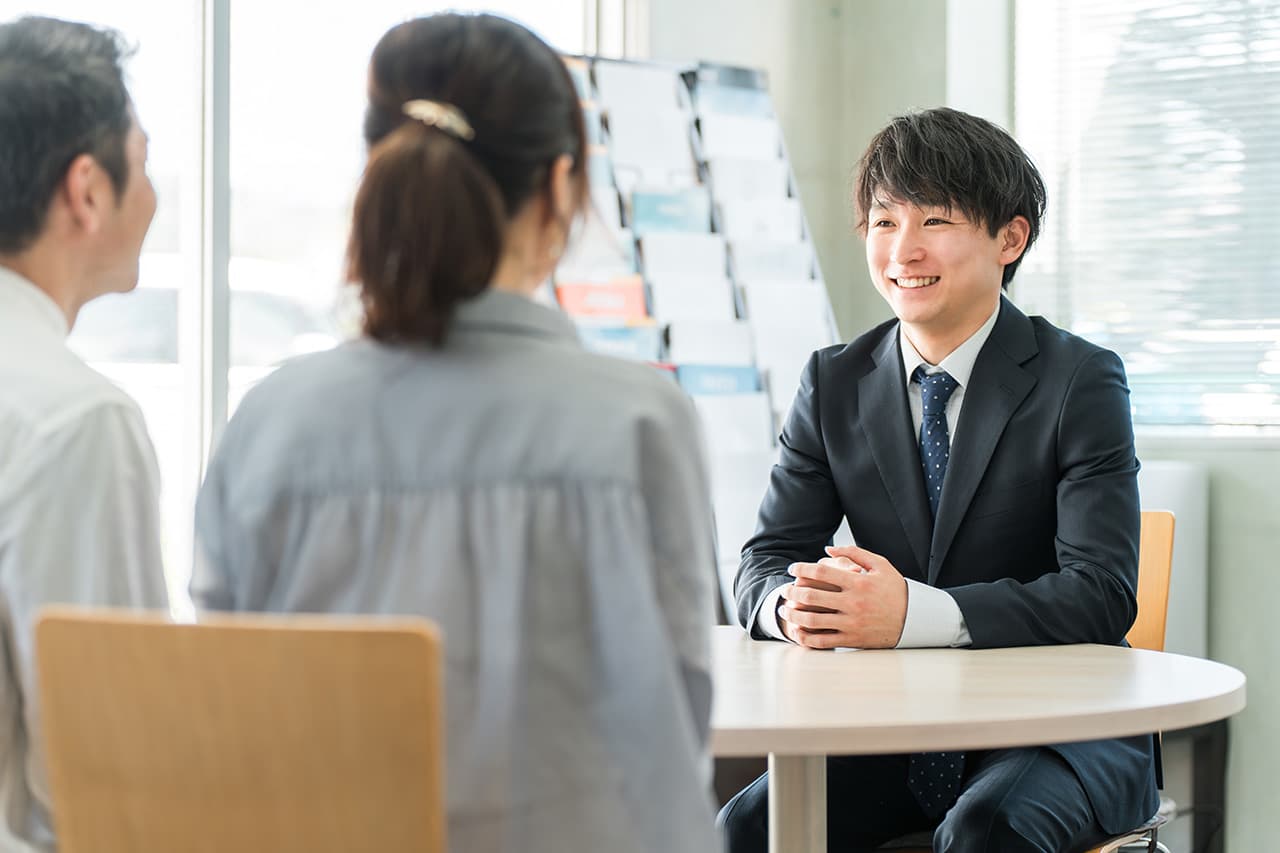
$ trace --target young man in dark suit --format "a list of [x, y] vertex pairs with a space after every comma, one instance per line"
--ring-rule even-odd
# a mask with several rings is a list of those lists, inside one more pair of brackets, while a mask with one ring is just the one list
[[[741, 621], [756, 638], [785, 640], [812, 648], [983, 647], [1078, 643], [1119, 644], [1135, 618], [1139, 509], [1131, 417], [1123, 365], [1116, 355], [1018, 310], [1002, 293], [1039, 231], [1045, 205], [1044, 181], [1011, 136], [985, 120], [945, 108], [898, 117], [874, 138], [859, 163], [853, 199], [872, 279], [897, 316], [849, 343], [820, 350], [809, 359], [781, 436], [780, 457], [761, 505], [756, 533], [745, 545], [735, 589]], [[832, 851], [867, 851], [898, 835], [934, 828], [935, 853], [1071, 853], [1146, 821], [1157, 809], [1155, 746], [1151, 736], [1049, 746], [937, 754], [837, 757], [828, 760], [828, 830]], [[767, 773], [733, 799], [720, 815], [730, 853], [767, 849]], [[859, 547], [824, 548], [845, 517]]]

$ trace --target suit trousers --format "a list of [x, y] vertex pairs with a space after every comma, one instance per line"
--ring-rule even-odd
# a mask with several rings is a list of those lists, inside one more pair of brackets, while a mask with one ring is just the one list
[[[1108, 836], [1098, 824], [1087, 795], [1073, 770], [1057, 753], [1042, 747], [968, 752], [966, 756], [965, 774], [959, 799], [938, 824], [927, 819], [907, 786], [909, 755], [829, 757], [827, 765], [828, 846], [831, 853], [863, 853], [899, 836], [933, 829], [933, 853], [1077, 853], [1103, 842]], [[728, 802], [718, 818], [728, 853], [765, 853], [768, 848], [768, 776], [767, 772]]]

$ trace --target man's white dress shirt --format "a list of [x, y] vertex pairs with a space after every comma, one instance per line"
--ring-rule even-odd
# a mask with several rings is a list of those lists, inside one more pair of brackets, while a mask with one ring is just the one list
[[[930, 364], [921, 356], [900, 325], [899, 338], [906, 380], [906, 391], [917, 439], [924, 415], [920, 386], [910, 378], [918, 366], [924, 365], [927, 373], [946, 371], [959, 384], [947, 402], [946, 415], [949, 434], [953, 444], [965, 393], [978, 355], [994, 328], [999, 312], [999, 301], [983, 325], [936, 366]], [[964, 646], [970, 644], [970, 636], [960, 610], [953, 597], [945, 591], [907, 578], [908, 606], [903, 630], [897, 648]], [[771, 592], [758, 611], [757, 624], [760, 630], [772, 638], [786, 640], [775, 615], [785, 584]]]
[[3, 673], [0, 677], [0, 851], [52, 851], [54, 843], [49, 817], [50, 802], [39, 738], [35, 689], [33, 623], [42, 604], [59, 603], [168, 609], [159, 540], [159, 470], [142, 416], [134, 400], [66, 348], [67, 321], [61, 310], [39, 287], [0, 266], [0, 634]]

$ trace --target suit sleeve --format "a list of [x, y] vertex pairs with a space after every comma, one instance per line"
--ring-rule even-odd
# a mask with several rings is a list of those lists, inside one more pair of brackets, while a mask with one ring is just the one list
[[1057, 524], [1055, 542], [1057, 569], [1024, 584], [1009, 579], [947, 589], [959, 604], [975, 648], [1072, 643], [1120, 644], [1135, 618], [1140, 518], [1136, 460], [1127, 384], [1122, 363], [1116, 354], [1099, 350], [1081, 362], [1067, 389], [1057, 425], [1058, 480], [1056, 490]]
[[759, 509], [755, 534], [744, 545], [734, 589], [740, 623], [757, 639], [767, 639], [757, 626], [757, 613], [770, 592], [791, 580], [786, 568], [794, 561], [815, 561], [824, 556], [823, 549], [839, 526], [843, 512], [833, 480], [821, 430], [818, 379], [821, 352], [815, 352], [807, 363], [780, 438], [779, 460], [772, 470], [768, 487]]

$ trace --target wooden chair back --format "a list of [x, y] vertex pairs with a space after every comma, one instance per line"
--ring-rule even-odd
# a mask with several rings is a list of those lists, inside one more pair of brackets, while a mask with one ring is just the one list
[[410, 619], [220, 616], [195, 625], [174, 624], [160, 615], [59, 608], [45, 611], [36, 628], [41, 715], [55, 825], [61, 853], [226, 853], [322, 853], [357, 850], [444, 852], [443, 709], [440, 637], [429, 623]]
[[1173, 513], [1161, 510], [1142, 511], [1139, 552], [1138, 609], [1136, 620], [1127, 635], [1127, 639], [1132, 647], [1160, 651], [1164, 650], [1175, 521]]

